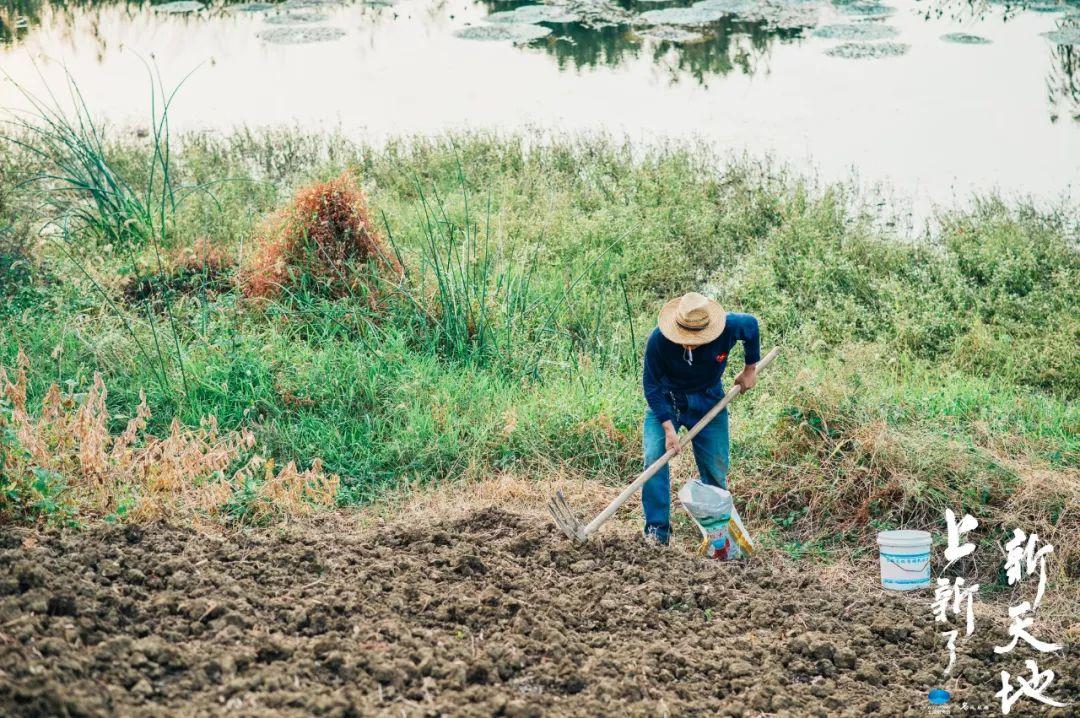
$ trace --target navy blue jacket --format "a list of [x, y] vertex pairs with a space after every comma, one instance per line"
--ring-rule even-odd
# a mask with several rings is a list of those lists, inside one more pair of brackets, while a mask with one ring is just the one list
[[730, 351], [738, 341], [743, 341], [745, 363], [754, 364], [760, 360], [760, 344], [758, 320], [749, 314], [727, 313], [724, 331], [713, 341], [694, 348], [691, 361], [689, 352], [680, 345], [670, 341], [656, 327], [649, 337], [645, 351], [642, 380], [645, 397], [650, 408], [660, 422], [675, 419], [669, 393], [681, 393], [703, 391], [720, 385]]

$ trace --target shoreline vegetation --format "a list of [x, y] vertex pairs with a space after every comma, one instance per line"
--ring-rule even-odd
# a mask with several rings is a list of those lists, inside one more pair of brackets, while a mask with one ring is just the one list
[[[765, 348], [781, 345], [781, 359], [732, 413], [733, 493], [759, 542], [799, 557], [833, 557], [871, 551], [876, 530], [895, 527], [940, 529], [946, 507], [976, 515], [985, 555], [1019, 527], [1055, 545], [1057, 577], [1073, 587], [1080, 568], [1080, 211], [1047, 211], [986, 196], [967, 210], [941, 214], [939, 235], [919, 238], [889, 235], [839, 187], [820, 187], [746, 163], [723, 164], [700, 148], [670, 146], [641, 153], [612, 140], [567, 137], [538, 145], [529, 138], [463, 134], [366, 146], [333, 135], [277, 130], [170, 135], [164, 110], [148, 135], [110, 133], [56, 114], [16, 129], [0, 149], [0, 377], [1, 522], [74, 524], [170, 518], [259, 524], [292, 513], [377, 502], [390, 491], [507, 474], [538, 477], [561, 472], [617, 486], [640, 469], [640, 354], [662, 300], [693, 288], [711, 294], [726, 308], [759, 316]], [[154, 458], [181, 444], [187, 453], [162, 477]], [[1003, 589], [1004, 576], [981, 564], [988, 583]]]

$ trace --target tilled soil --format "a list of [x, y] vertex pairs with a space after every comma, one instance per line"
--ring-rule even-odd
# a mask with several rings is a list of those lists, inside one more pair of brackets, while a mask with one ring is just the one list
[[[608, 534], [576, 548], [541, 521], [489, 508], [461, 520], [360, 531], [314, 525], [231, 534], [219, 539], [164, 525], [45, 533], [29, 539], [0, 528], [0, 715], [507, 715], [928, 715], [927, 690], [938, 685], [946, 653], [924, 596], [917, 599], [868, 590], [846, 592], [828, 589], [812, 574], [773, 562], [715, 563]], [[1001, 658], [991, 649], [1003, 636], [979, 632], [965, 641], [951, 682], [953, 715], [999, 715], [1000, 670], [1027, 675], [1022, 661], [1035, 655], [1023, 647]], [[1075, 647], [1040, 659], [1040, 668], [1055, 668], [1058, 677], [1046, 692], [1059, 700], [1080, 701]], [[1010, 715], [1068, 715], [1070, 709], [1051, 709], [1021, 699]]]

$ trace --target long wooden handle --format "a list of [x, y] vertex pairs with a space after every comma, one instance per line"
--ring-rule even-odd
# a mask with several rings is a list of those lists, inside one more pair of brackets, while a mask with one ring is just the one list
[[[670, 449], [646, 469], [629, 485], [594, 519], [583, 529], [584, 537], [588, 536], [602, 526], [635, 491], [656, 474], [676, 454], [675, 449]], [[726, 393], [724, 397], [683, 436], [679, 443], [680, 450], [690, 444], [694, 437], [720, 413], [743, 390], [737, 383]], [[766, 368], [779, 353], [779, 347], [775, 347], [756, 364], [757, 371]]]

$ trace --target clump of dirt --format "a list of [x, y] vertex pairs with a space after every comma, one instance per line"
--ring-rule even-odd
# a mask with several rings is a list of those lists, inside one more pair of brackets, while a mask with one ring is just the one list
[[373, 303], [381, 291], [371, 280], [370, 270], [399, 277], [402, 269], [393, 252], [387, 247], [372, 218], [365, 194], [353, 177], [347, 171], [336, 178], [306, 187], [298, 191], [292, 203], [278, 212], [265, 223], [255, 241], [256, 250], [243, 275], [243, 288], [248, 297], [275, 297], [286, 287], [300, 287], [339, 296], [363, 290]]
[[[925, 715], [928, 689], [937, 686], [945, 653], [924, 601], [880, 593], [849, 595], [829, 589], [808, 573], [763, 562], [715, 563], [609, 535], [581, 548], [570, 545], [545, 523], [494, 509], [428, 525], [389, 525], [361, 531], [337, 521], [210, 537], [162, 525], [23, 535], [0, 529], [0, 712], [6, 715], [459, 715]], [[962, 642], [953, 697], [993, 712], [1002, 667], [1020, 672], [1024, 650], [996, 657], [989, 638]], [[1049, 691], [1060, 700], [1075, 700], [1080, 690], [1075, 649], [1055, 660], [1059, 675]], [[1012, 714], [1051, 715], [1020, 700]]]

